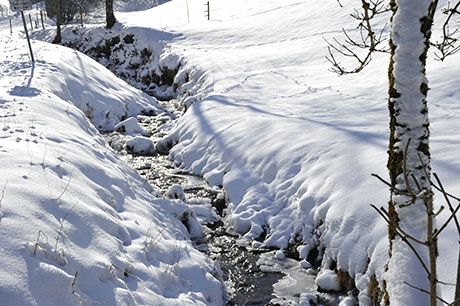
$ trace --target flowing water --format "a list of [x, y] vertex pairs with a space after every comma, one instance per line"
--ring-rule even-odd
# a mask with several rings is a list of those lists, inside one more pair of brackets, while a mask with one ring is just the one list
[[[185, 202], [190, 205], [208, 207], [212, 206], [214, 214], [196, 215], [202, 225], [205, 238], [193, 241], [197, 248], [219, 263], [227, 289], [226, 296], [227, 305], [309, 305], [311, 300], [316, 301], [310, 305], [333, 305], [337, 304], [337, 297], [316, 292], [314, 281], [316, 271], [312, 269], [305, 269], [300, 266], [298, 261], [281, 256], [273, 250], [252, 249], [238, 237], [227, 233], [224, 220], [225, 216], [226, 198], [223, 188], [216, 186], [211, 187], [202, 177], [193, 174], [175, 165], [167, 156], [156, 153], [142, 154], [127, 151], [125, 143], [128, 136], [118, 132], [106, 134], [106, 138], [122, 159], [134, 168], [153, 186], [164, 196], [172, 186], [178, 185], [182, 187]], [[148, 133], [150, 138], [155, 141], [166, 135], [182, 112], [179, 102], [173, 100], [169, 102], [162, 102], [165, 110], [152, 114], [138, 116], [137, 121]]]
[[[316, 270], [302, 268], [297, 260], [287, 258], [275, 250], [253, 249], [238, 237], [227, 233], [225, 222], [226, 197], [224, 191], [216, 186], [209, 186], [205, 180], [175, 165], [167, 156], [159, 154], [153, 150], [148, 154], [130, 151], [126, 141], [136, 135], [125, 135], [119, 131], [105, 135], [107, 140], [123, 160], [130, 165], [162, 195], [167, 194], [171, 187], [178, 185], [183, 192], [182, 196], [187, 204], [193, 206], [198, 219], [202, 225], [204, 237], [194, 241], [195, 247], [219, 263], [227, 289], [226, 297], [227, 305], [338, 305], [338, 296], [316, 292], [314, 281]], [[111, 69], [114, 73], [136, 87], [145, 90], [153, 85], [146, 81], [160, 78], [165, 86], [172, 86], [173, 75], [177, 70], [161, 69], [168, 72], [166, 77], [153, 75], [144, 82], [140, 67], [127, 68], [124, 60], [137, 56], [137, 61], [148, 64], [155, 61], [159, 56], [146, 49], [138, 49], [134, 34], [125, 33], [123, 40], [120, 33], [106, 32], [103, 40], [97, 41], [99, 35], [92, 36], [90, 31], [79, 32], [76, 28], [72, 30], [76, 37], [67, 41], [66, 45], [80, 50]], [[184, 111], [179, 101], [173, 100], [160, 102], [164, 110], [137, 116], [137, 122], [146, 130], [142, 134], [146, 135], [155, 142], [167, 135]], [[134, 44], [130, 47], [122, 46], [124, 44]], [[209, 213], [211, 207], [215, 213]]]

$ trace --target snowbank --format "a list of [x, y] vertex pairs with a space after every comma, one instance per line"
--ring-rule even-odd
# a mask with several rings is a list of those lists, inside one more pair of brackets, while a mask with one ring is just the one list
[[[190, 17], [188, 22], [186, 2], [174, 0], [150, 11], [119, 15], [124, 26], [161, 28], [168, 32], [183, 34], [169, 42], [170, 50], [181, 57], [184, 63], [182, 75], [185, 71], [202, 87], [182, 90], [184, 104], [190, 107], [166, 143], [180, 142], [171, 150], [176, 162], [204, 176], [210, 183], [224, 185], [231, 203], [228, 209], [227, 223], [237, 232], [252, 240], [266, 232], [265, 246], [284, 248], [300, 240], [312, 247], [319, 242], [325, 247], [323, 266], [327, 268], [336, 263], [338, 268], [349, 272], [364, 293], [370, 285], [373, 274], [382, 285], [388, 247], [386, 224], [369, 205], [385, 206], [389, 196], [388, 188], [370, 176], [375, 172], [385, 178], [388, 140], [387, 82], [388, 55], [376, 55], [372, 63], [362, 73], [339, 78], [328, 71], [330, 64], [326, 61], [327, 45], [323, 39], [342, 38], [342, 27], [354, 32], [355, 27], [348, 15], [357, 4], [352, 1], [342, 1], [342, 9], [335, 0], [317, 4], [310, 1], [220, 1], [211, 3], [211, 21], [207, 21], [202, 12], [203, 1], [188, 1]], [[431, 90], [429, 95], [432, 129], [433, 170], [440, 174], [449, 190], [458, 189], [458, 128], [454, 124], [460, 115], [458, 104], [460, 71], [453, 65], [460, 59], [458, 54], [442, 64], [430, 60], [428, 74]], [[452, 228], [440, 239], [440, 278], [452, 283], [455, 277], [448, 265], [458, 256], [456, 232]], [[452, 301], [453, 290], [449, 287], [443, 287], [445, 298]], [[365, 305], [370, 301], [363, 293], [358, 301]], [[382, 28], [387, 21], [382, 18], [377, 26]], [[342, 64], [352, 64], [346, 58]]]
[[2, 173], [0, 180], [0, 255], [2, 262], [0, 269], [0, 305], [133, 305], [218, 305], [222, 303], [222, 286], [214, 263], [192, 247], [189, 234], [180, 220], [185, 214], [193, 215], [181, 202], [158, 198], [154, 189], [143, 181], [135, 171], [121, 162], [87, 117], [100, 129], [110, 129], [121, 120], [157, 105], [155, 101], [117, 79], [107, 70], [84, 55], [67, 48], [34, 41], [35, 65], [29, 62], [24, 40], [0, 36], [0, 162]]

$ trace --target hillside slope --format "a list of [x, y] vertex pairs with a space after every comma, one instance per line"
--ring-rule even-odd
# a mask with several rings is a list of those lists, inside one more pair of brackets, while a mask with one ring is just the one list
[[[310, 248], [317, 244], [316, 237], [325, 248], [323, 269], [335, 261], [338, 268], [349, 272], [361, 291], [359, 302], [365, 305], [369, 303], [366, 293], [372, 274], [382, 284], [388, 244], [385, 223], [369, 205], [385, 206], [389, 196], [388, 188], [370, 176], [372, 172], [386, 177], [387, 140], [388, 136], [387, 79], [388, 55], [375, 55], [372, 63], [361, 74], [339, 77], [328, 71], [331, 65], [326, 61], [327, 45], [324, 39], [341, 38], [343, 28], [353, 32], [356, 27], [349, 15], [357, 5], [354, 1], [342, 1], [342, 9], [335, 0], [317, 4], [312, 1], [227, 1], [211, 2], [211, 20], [207, 21], [203, 13], [204, 1], [188, 1], [189, 18], [186, 2], [174, 0], [150, 11], [118, 15], [124, 26], [152, 27], [179, 35], [168, 43], [171, 52], [181, 56], [184, 68], [191, 76], [205, 74], [199, 81], [201, 90], [183, 91], [185, 104], [194, 104], [181, 119], [171, 139], [179, 142], [171, 151], [177, 162], [203, 176], [211, 183], [225, 186], [231, 203], [226, 221], [231, 228], [250, 240], [266, 234], [264, 245], [282, 248], [301, 240]], [[458, 138], [459, 108], [458, 104], [460, 71], [456, 65], [460, 58], [458, 54], [443, 63], [432, 60], [427, 64], [431, 90], [429, 94], [432, 135], [433, 170], [438, 173], [449, 190], [458, 190], [459, 163], [456, 154], [460, 148]], [[457, 233], [451, 228], [440, 237], [440, 278], [453, 283], [456, 274], [451, 272], [450, 262], [455, 262], [457, 257]], [[425, 294], [406, 288], [400, 298], [413, 304], [426, 298]], [[452, 300], [453, 287], [443, 286], [443, 293], [447, 300]], [[388, 15], [378, 20], [377, 27], [382, 29], [388, 20]], [[434, 38], [440, 34], [438, 21]], [[445, 213], [440, 216], [440, 222], [449, 216]], [[443, 204], [440, 196], [436, 205]], [[343, 64], [352, 64], [345, 59]]]

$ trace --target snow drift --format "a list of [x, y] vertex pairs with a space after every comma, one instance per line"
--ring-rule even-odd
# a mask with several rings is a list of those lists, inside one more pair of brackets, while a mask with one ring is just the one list
[[188, 232], [179, 219], [188, 210], [182, 202], [163, 199], [132, 169], [122, 163], [93, 125], [103, 130], [110, 129], [123, 118], [157, 106], [156, 101], [114, 77], [110, 72], [84, 55], [67, 48], [34, 41], [36, 64], [29, 63], [23, 40], [0, 36], [0, 139], [0, 162], [2, 170], [0, 193], [0, 296], [0, 305], [77, 305], [81, 304], [120, 305], [205, 305], [222, 303], [222, 286], [214, 263], [193, 248]]

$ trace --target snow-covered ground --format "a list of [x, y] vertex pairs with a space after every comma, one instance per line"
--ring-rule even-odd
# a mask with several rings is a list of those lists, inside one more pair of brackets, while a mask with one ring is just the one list
[[[349, 14], [355, 2], [342, 0], [343, 10], [334, 0], [317, 5], [311, 1], [211, 1], [211, 21], [207, 21], [202, 12], [204, 1], [188, 1], [190, 24], [187, 19], [186, 1], [173, 1], [149, 11], [119, 15], [125, 26], [157, 27], [167, 32], [183, 34], [170, 42], [171, 51], [182, 56], [187, 70], [203, 70], [208, 76], [199, 99], [181, 119], [173, 135], [179, 142], [172, 151], [176, 161], [202, 175], [213, 184], [223, 184], [231, 201], [227, 222], [233, 229], [249, 238], [257, 237], [265, 230], [269, 233], [264, 245], [284, 248], [300, 237], [310, 243], [311, 231], [318, 226], [327, 259], [336, 261], [339, 268], [348, 271], [355, 279], [359, 289], [365, 291], [373, 273], [380, 282], [387, 258], [387, 242], [386, 225], [369, 205], [385, 206], [389, 196], [387, 188], [371, 176], [371, 172], [386, 176], [387, 141], [388, 137], [387, 84], [388, 55], [377, 55], [369, 67], [357, 75], [339, 77], [329, 72], [330, 64], [326, 61], [327, 45], [323, 38], [341, 37], [341, 28], [354, 29]], [[431, 60], [428, 65], [430, 111], [432, 127], [432, 145], [433, 167], [449, 190], [458, 190], [459, 162], [455, 159], [460, 148], [458, 140], [459, 108], [458, 104], [460, 71], [455, 65], [459, 59], [458, 53], [443, 63]], [[440, 237], [440, 278], [453, 283], [455, 276], [449, 263], [455, 261], [458, 255], [457, 234], [452, 229]], [[443, 286], [443, 296], [452, 301], [453, 287]], [[367, 298], [360, 294], [360, 303], [367, 304]], [[436, 205], [444, 204], [439, 196]], [[380, 28], [387, 21], [379, 20]], [[440, 221], [447, 217], [445, 212]]]
[[[285, 248], [291, 243], [303, 241], [302, 255], [319, 240], [325, 250], [320, 283], [327, 284], [336, 277], [329, 266], [335, 260], [339, 269], [349, 271], [360, 291], [359, 304], [368, 305], [367, 287], [373, 274], [382, 283], [388, 248], [386, 224], [369, 205], [385, 206], [389, 196], [388, 188], [370, 176], [374, 172], [386, 178], [388, 126], [387, 95], [388, 55], [378, 55], [361, 74], [339, 77], [328, 71], [326, 38], [341, 37], [341, 28], [354, 29], [349, 14], [356, 3], [352, 0], [327, 2], [258, 0], [211, 1], [211, 21], [204, 17], [204, 0], [173, 0], [150, 10], [116, 14], [124, 29], [143, 33], [143, 39], [166, 44], [168, 53], [178, 55], [183, 65], [181, 75], [189, 74], [193, 82], [182, 87], [184, 103], [191, 106], [168, 138], [179, 142], [170, 152], [177, 162], [201, 175], [212, 184], [225, 186], [230, 202], [226, 223], [250, 241], [266, 232], [265, 246]], [[0, 274], [1, 299], [14, 297], [24, 302], [47, 304], [59, 298], [124, 304], [131, 298], [140, 304], [188, 302], [219, 303], [220, 283], [212, 276], [213, 264], [191, 248], [180, 222], [174, 219], [185, 208], [179, 203], [151, 198], [137, 175], [120, 163], [84, 116], [82, 110], [90, 113], [96, 126], [110, 129], [127, 111], [134, 113], [147, 105], [155, 107], [154, 101], [118, 82], [103, 69], [77, 52], [39, 42], [33, 44], [38, 53], [36, 66], [28, 65], [25, 41], [9, 37], [7, 24], [3, 18], [1, 40], [2, 73], [0, 77], [3, 136], [0, 149], [3, 176], [0, 180], [1, 193], [0, 251], [5, 263]], [[443, 63], [431, 60], [427, 65], [430, 83], [429, 104], [431, 117], [433, 170], [439, 174], [446, 188], [454, 193], [459, 189], [460, 162], [457, 157], [459, 151], [460, 79], [459, 54]], [[457, 234], [451, 226], [440, 238], [439, 279], [455, 283], [454, 263], [458, 255]], [[453, 301], [453, 287], [442, 285], [442, 297]], [[179, 248], [182, 252], [176, 264], [171, 265], [167, 258]], [[52, 283], [70, 283], [66, 288], [50, 292]], [[154, 242], [156, 252], [147, 252], [145, 241]], [[39, 230], [45, 234], [40, 236], [38, 252], [34, 251]], [[68, 211], [61, 235], [57, 236], [63, 219]], [[66, 265], [62, 264], [61, 248], [65, 251]], [[163, 228], [159, 243], [153, 238]], [[118, 268], [130, 270], [126, 278]], [[402, 296], [413, 289], [403, 288]], [[438, 195], [437, 206], [444, 204]], [[106, 118], [107, 106], [112, 109]], [[443, 212], [440, 222], [448, 215]]]
[[94, 126], [103, 129], [111, 129], [121, 119], [134, 115], [143, 110], [155, 111], [158, 105], [156, 101], [118, 79], [102, 66], [84, 55], [67, 48], [33, 40], [36, 63], [30, 64], [24, 39], [0, 35], [0, 161], [2, 173], [0, 180], [0, 256], [2, 260], [0, 271], [0, 305], [135, 305], [201, 305], [222, 303], [222, 286], [214, 263], [192, 247], [188, 232], [180, 220], [188, 209], [183, 203], [164, 199], [133, 170], [120, 161]]

